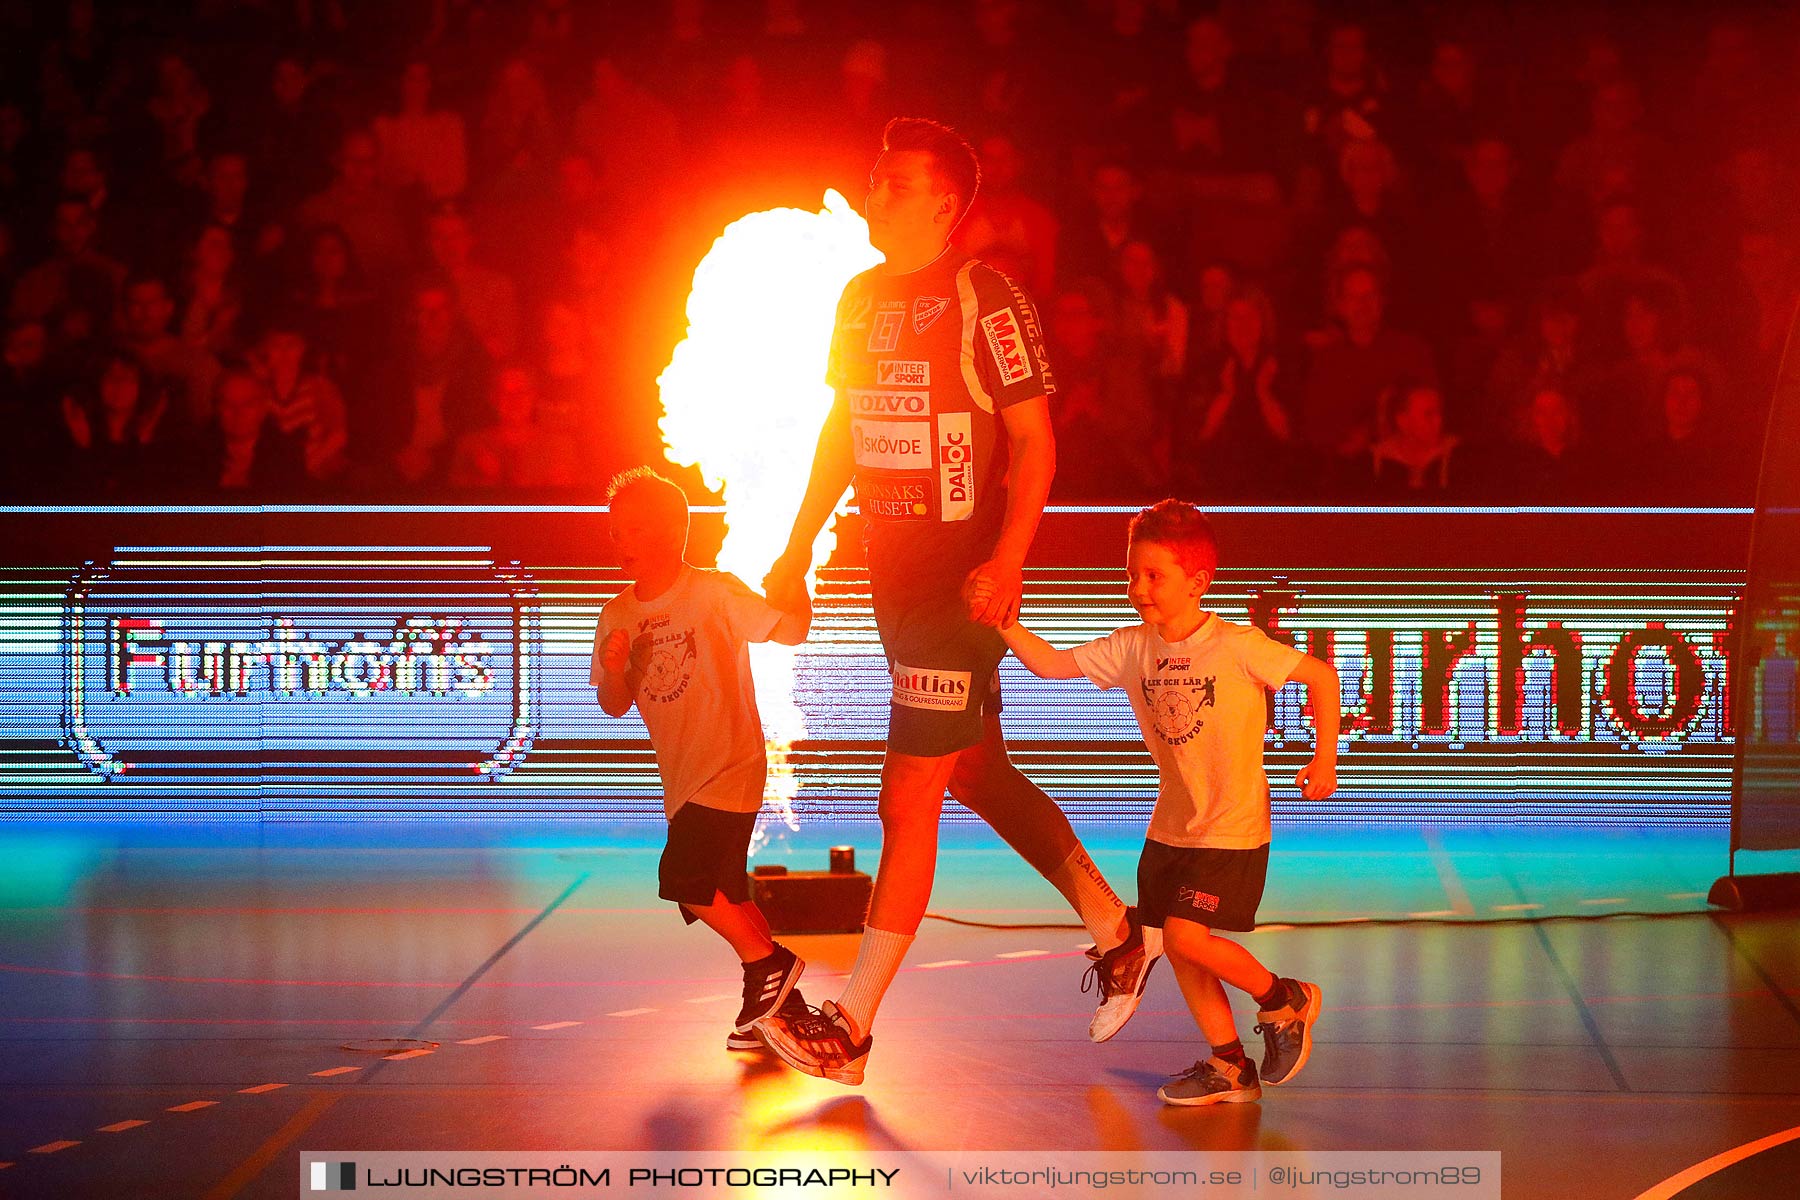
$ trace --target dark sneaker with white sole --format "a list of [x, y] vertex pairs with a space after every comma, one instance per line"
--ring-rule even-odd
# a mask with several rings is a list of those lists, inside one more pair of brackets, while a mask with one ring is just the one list
[[[735, 1029], [728, 1033], [726, 1040], [727, 1051], [764, 1053], [768, 1050], [766, 1046], [754, 1028], [741, 1032]], [[804, 1014], [808, 1006], [799, 987], [793, 987], [779, 1011], [785, 1014], [797, 1017]]]
[[805, 969], [805, 962], [788, 949], [777, 944], [771, 954], [755, 963], [743, 964], [743, 1003], [734, 1023], [734, 1034], [753, 1036], [756, 1022], [780, 1010]]
[[1272, 1086], [1290, 1082], [1305, 1065], [1311, 1053], [1314, 1028], [1322, 1009], [1322, 991], [1316, 984], [1284, 978], [1283, 982], [1288, 994], [1287, 1004], [1272, 1010], [1259, 1010], [1256, 1031], [1264, 1036], [1265, 1050], [1261, 1066], [1262, 1080]]
[[1197, 1106], [1225, 1103], [1244, 1103], [1258, 1100], [1262, 1095], [1255, 1064], [1246, 1058], [1240, 1068], [1224, 1059], [1214, 1056], [1196, 1063], [1157, 1091], [1159, 1098], [1168, 1105]]
[[872, 1035], [865, 1035], [859, 1042], [834, 1003], [826, 1000], [818, 1009], [807, 1008], [797, 1015], [779, 1012], [760, 1021], [757, 1028], [768, 1048], [795, 1070], [848, 1085], [861, 1085], [872, 1044]]
[[1098, 984], [1099, 1002], [1089, 1026], [1089, 1038], [1096, 1043], [1105, 1042], [1121, 1030], [1138, 1008], [1152, 969], [1160, 956], [1148, 950], [1137, 908], [1131, 907], [1126, 910], [1128, 934], [1125, 942], [1104, 954], [1090, 948], [1088, 955], [1094, 961], [1083, 978], [1082, 989], [1084, 994]]

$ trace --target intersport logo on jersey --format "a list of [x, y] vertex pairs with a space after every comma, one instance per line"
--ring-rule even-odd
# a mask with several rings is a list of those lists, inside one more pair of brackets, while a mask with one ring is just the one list
[[975, 503], [974, 457], [972, 423], [970, 413], [941, 413], [937, 421], [937, 448], [940, 477], [940, 519], [946, 522], [968, 520], [974, 515]]

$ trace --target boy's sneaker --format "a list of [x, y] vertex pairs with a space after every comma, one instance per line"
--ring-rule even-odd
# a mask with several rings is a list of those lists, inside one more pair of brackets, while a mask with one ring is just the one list
[[1313, 1030], [1322, 1009], [1322, 991], [1316, 984], [1284, 978], [1289, 1001], [1277, 1010], [1259, 1010], [1256, 1031], [1264, 1036], [1265, 1048], [1261, 1070], [1262, 1080], [1273, 1086], [1290, 1081], [1306, 1064], [1312, 1048]]
[[807, 1007], [796, 1014], [779, 1012], [760, 1020], [757, 1028], [765, 1044], [788, 1065], [807, 1074], [849, 1085], [861, 1085], [872, 1044], [872, 1034], [855, 1041], [847, 1021], [832, 1001], [825, 1001], [818, 1009]]
[[805, 963], [791, 951], [777, 944], [772, 954], [754, 964], [744, 964], [743, 1003], [734, 1023], [734, 1034], [754, 1036], [753, 1028], [756, 1022], [780, 1010], [805, 969]]
[[1150, 974], [1160, 954], [1151, 952], [1145, 942], [1144, 930], [1134, 906], [1126, 909], [1128, 933], [1125, 943], [1103, 954], [1092, 948], [1086, 953], [1094, 962], [1083, 977], [1082, 990], [1085, 994], [1098, 982], [1100, 1000], [1089, 1026], [1089, 1038], [1096, 1043], [1105, 1042], [1121, 1030], [1138, 1008]]
[[[753, 1029], [741, 1032], [735, 1029], [728, 1033], [726, 1040], [727, 1051], [746, 1052], [764, 1052], [767, 1048], [758, 1033]], [[793, 987], [779, 1011], [785, 1014], [796, 1016], [802, 1015], [807, 1007], [803, 994], [798, 987]]]
[[1261, 1098], [1261, 1089], [1255, 1064], [1246, 1058], [1240, 1068], [1224, 1059], [1214, 1056], [1197, 1063], [1158, 1090], [1158, 1097], [1167, 1104], [1185, 1106], [1251, 1102]]

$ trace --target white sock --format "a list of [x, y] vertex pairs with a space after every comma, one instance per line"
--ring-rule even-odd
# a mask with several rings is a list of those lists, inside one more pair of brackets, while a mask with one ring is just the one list
[[1046, 876], [1076, 912], [1100, 951], [1108, 951], [1125, 942], [1125, 906], [1108, 884], [1083, 847], [1078, 846], [1064, 863]]
[[865, 927], [857, 958], [845, 988], [837, 1003], [838, 1010], [851, 1022], [853, 1034], [859, 1039], [866, 1034], [886, 991], [892, 983], [916, 935]]

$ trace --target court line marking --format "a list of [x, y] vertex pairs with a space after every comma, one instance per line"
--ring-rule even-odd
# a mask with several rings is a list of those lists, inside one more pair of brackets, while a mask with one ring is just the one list
[[263, 1084], [238, 1090], [240, 1094], [261, 1094], [287, 1087], [288, 1083], [280, 1082]]
[[50, 1142], [31, 1149], [27, 1153], [44, 1155], [53, 1154], [80, 1145], [81, 1141], [63, 1140]]
[[572, 1020], [566, 1020], [536, 1025], [531, 1028], [538, 1030], [555, 1030], [579, 1025], [583, 1022]]
[[331, 1077], [361, 1071], [361, 1066], [339, 1066], [309, 1073], [314, 1077]]
[[657, 1012], [656, 1008], [635, 1008], [606, 1013], [607, 1017], [625, 1018]]
[[736, 999], [739, 997], [728, 994], [715, 994], [687, 999], [686, 1003], [693, 1004], [711, 1003], [723, 1000]]
[[1537, 903], [1515, 903], [1517, 904], [1496, 905], [1492, 906], [1492, 910], [1498, 912], [1511, 912], [1534, 911], [1542, 909], [1544, 905]]
[[1584, 905], [1603, 905], [1628, 903], [1628, 897], [1604, 897], [1602, 898], [1581, 898], [1578, 903]]
[[996, 955], [996, 959], [1003, 959], [1007, 960], [1047, 956], [1051, 952], [1041, 949], [1028, 949], [1001, 953]]
[[116, 1133], [147, 1125], [149, 1121], [141, 1119], [130, 1119], [97, 1128], [96, 1132]]
[[400, 1061], [428, 1055], [435, 1053], [433, 1049], [416, 1048], [393, 1053], [383, 1056], [383, 1061]]
[[919, 964], [917, 969], [924, 970], [955, 966], [969, 965], [969, 960], [949, 959]]
[[1473, 915], [1475, 910], [1468, 892], [1444, 844], [1440, 833], [1434, 828], [1427, 828], [1423, 834], [1423, 839], [1442, 888], [1451, 904], [1451, 910], [1454, 915]]
[[1795, 1126], [1722, 1152], [1689, 1167], [1639, 1194], [1634, 1200], [1669, 1200], [1690, 1185], [1763, 1151], [1800, 1138], [1800, 1126]]
[[480, 1045], [507, 1039], [508, 1035], [491, 1034], [457, 1041], [458, 1045]]
[[164, 1111], [182, 1113], [192, 1112], [218, 1105], [220, 1101], [210, 1100], [197, 1100], [168, 1108]]
[[316, 1097], [305, 1107], [238, 1165], [217, 1184], [203, 1194], [202, 1200], [229, 1200], [263, 1172], [312, 1126], [327, 1110], [343, 1098], [344, 1093], [335, 1091]]

